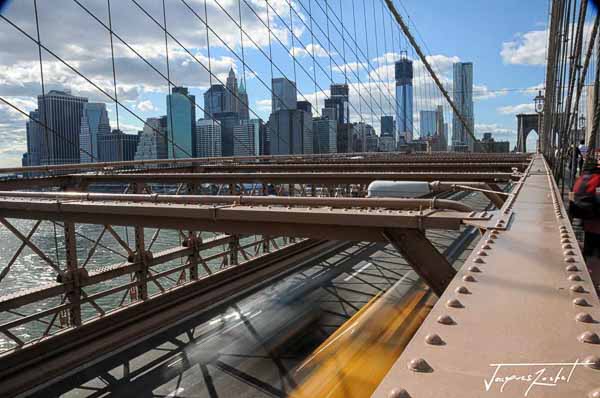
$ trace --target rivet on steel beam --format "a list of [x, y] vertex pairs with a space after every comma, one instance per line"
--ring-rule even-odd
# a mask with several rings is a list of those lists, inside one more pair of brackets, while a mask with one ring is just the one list
[[573, 247], [570, 243], [566, 243], [562, 245], [563, 249], [572, 249]]
[[579, 340], [582, 342], [590, 344], [600, 344], [600, 337], [597, 333], [589, 331], [585, 332], [579, 336]]
[[573, 256], [577, 254], [573, 251], [574, 250], [569, 249], [567, 250], [565, 250], [564, 253], [565, 256]]
[[401, 389], [395, 388], [390, 391], [388, 395], [388, 398], [411, 398], [407, 391], [405, 389], [399, 388]]
[[475, 272], [477, 273], [482, 272], [480, 268], [476, 266], [470, 266], [468, 270], [471, 272]]
[[459, 286], [455, 291], [460, 294], [471, 294], [471, 292], [464, 286]]
[[437, 318], [437, 322], [444, 325], [454, 325], [455, 323], [455, 321], [448, 315], [442, 315]]
[[417, 358], [410, 361], [408, 365], [409, 370], [411, 370], [415, 372], [421, 372], [428, 373], [434, 371], [431, 367], [425, 360], [421, 358]]
[[501, 219], [496, 222], [499, 224], [504, 224], [505, 221]]
[[573, 300], [573, 304], [578, 306], [582, 306], [586, 307], [590, 305], [589, 304], [584, 298], [578, 297]]
[[561, 236], [561, 238], [568, 238], [571, 236], [567, 233], [562, 233]]
[[446, 306], [452, 308], [462, 308], [464, 307], [462, 303], [459, 300], [455, 299], [451, 299], [447, 301]]
[[485, 245], [482, 245], [481, 249], [486, 250], [491, 250], [491, 246], [487, 244], [483, 244]]
[[492, 239], [488, 239], [487, 241], [486, 239], [486, 244], [493, 244], [496, 242]]
[[463, 277], [463, 281], [468, 282], [476, 282], [476, 279], [471, 275], [466, 275]]
[[470, 213], [469, 212], [469, 217], [474, 217], [476, 214], [476, 212], [474, 211]]
[[600, 398], [600, 388], [599, 388], [590, 392], [588, 395], [589, 398]]
[[427, 344], [434, 345], [444, 345], [445, 343], [438, 334], [432, 333], [434, 334], [429, 334], [425, 337], [425, 341]]
[[598, 356], [593, 355], [585, 358], [583, 362], [587, 366], [593, 369], [595, 369], [600, 370], [600, 356]]
[[582, 281], [582, 278], [578, 275], [570, 275], [568, 278], [568, 280], [573, 281]]
[[561, 243], [570, 243], [570, 240], [567, 238], [563, 238], [562, 240], [561, 238]]
[[563, 260], [567, 263], [572, 263], [576, 262], [576, 259], [573, 257], [567, 257]]
[[488, 254], [484, 251], [480, 251], [476, 254], [479, 256], [488, 256]]
[[579, 322], [586, 323], [594, 323], [594, 320], [590, 314], [582, 312], [577, 314], [575, 319]]
[[484, 260], [479, 257], [476, 258], [472, 261], [475, 263], [481, 264], [485, 263]]
[[579, 293], [584, 293], [585, 291], [585, 289], [580, 285], [572, 285], [570, 288], [571, 291]]

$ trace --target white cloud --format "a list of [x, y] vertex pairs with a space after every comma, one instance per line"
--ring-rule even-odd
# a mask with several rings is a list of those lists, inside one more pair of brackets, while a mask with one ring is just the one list
[[[290, 51], [290, 55], [297, 57], [312, 57], [314, 54], [314, 57], [329, 57], [329, 52], [318, 44], [311, 44], [306, 45], [306, 48], [302, 47], [293, 47]], [[336, 55], [332, 52], [332, 56]]]
[[147, 112], [156, 111], [157, 109], [152, 102], [153, 101], [147, 100], [145, 100], [140, 102], [136, 105], [137, 109], [138, 109], [143, 112]]
[[536, 30], [527, 32], [523, 34], [518, 33], [513, 41], [502, 42], [502, 48], [500, 54], [504, 63], [508, 64], [535, 65], [545, 65], [546, 62], [547, 30]]
[[500, 114], [507, 115], [514, 115], [524, 113], [534, 113], [535, 111], [533, 102], [529, 103], [526, 103], [513, 105], [503, 106], [496, 109]]

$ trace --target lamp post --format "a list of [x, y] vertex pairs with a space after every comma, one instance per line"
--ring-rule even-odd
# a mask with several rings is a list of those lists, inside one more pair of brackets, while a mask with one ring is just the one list
[[538, 130], [537, 128], [538, 138], [537, 150], [538, 154], [541, 150], [540, 146], [542, 134], [541, 129], [541, 119], [544, 108], [545, 97], [542, 94], [541, 90], [539, 90], [537, 95], [534, 99], [534, 108], [536, 112], [538, 115]]

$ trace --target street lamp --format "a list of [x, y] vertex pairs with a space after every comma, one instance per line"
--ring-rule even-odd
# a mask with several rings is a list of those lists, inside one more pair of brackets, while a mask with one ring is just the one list
[[538, 153], [540, 152], [541, 148], [540, 149], [541, 135], [541, 115], [543, 112], [545, 99], [541, 92], [541, 90], [539, 90], [537, 95], [534, 99], [534, 108], [536, 112], [537, 114], [538, 112], [538, 126], [537, 130], [538, 136], [538, 142], [537, 149]]
[[540, 114], [543, 112], [544, 106], [545, 97], [542, 94], [540, 89], [538, 92], [538, 95], [534, 98], [534, 102], [535, 108], [536, 113]]

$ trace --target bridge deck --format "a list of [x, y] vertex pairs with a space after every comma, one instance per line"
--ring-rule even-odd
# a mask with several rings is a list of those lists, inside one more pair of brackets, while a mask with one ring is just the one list
[[[406, 349], [375, 392], [374, 397], [408, 397], [415, 398], [448, 396], [459, 397], [551, 397], [600, 396], [600, 360], [600, 304], [564, 208], [558, 198], [556, 186], [549, 176], [545, 161], [538, 156], [523, 181], [521, 191], [512, 207], [512, 216], [505, 231], [486, 231], [479, 250], [475, 250], [445, 292]], [[479, 267], [480, 272], [474, 272], [473, 266]]]

